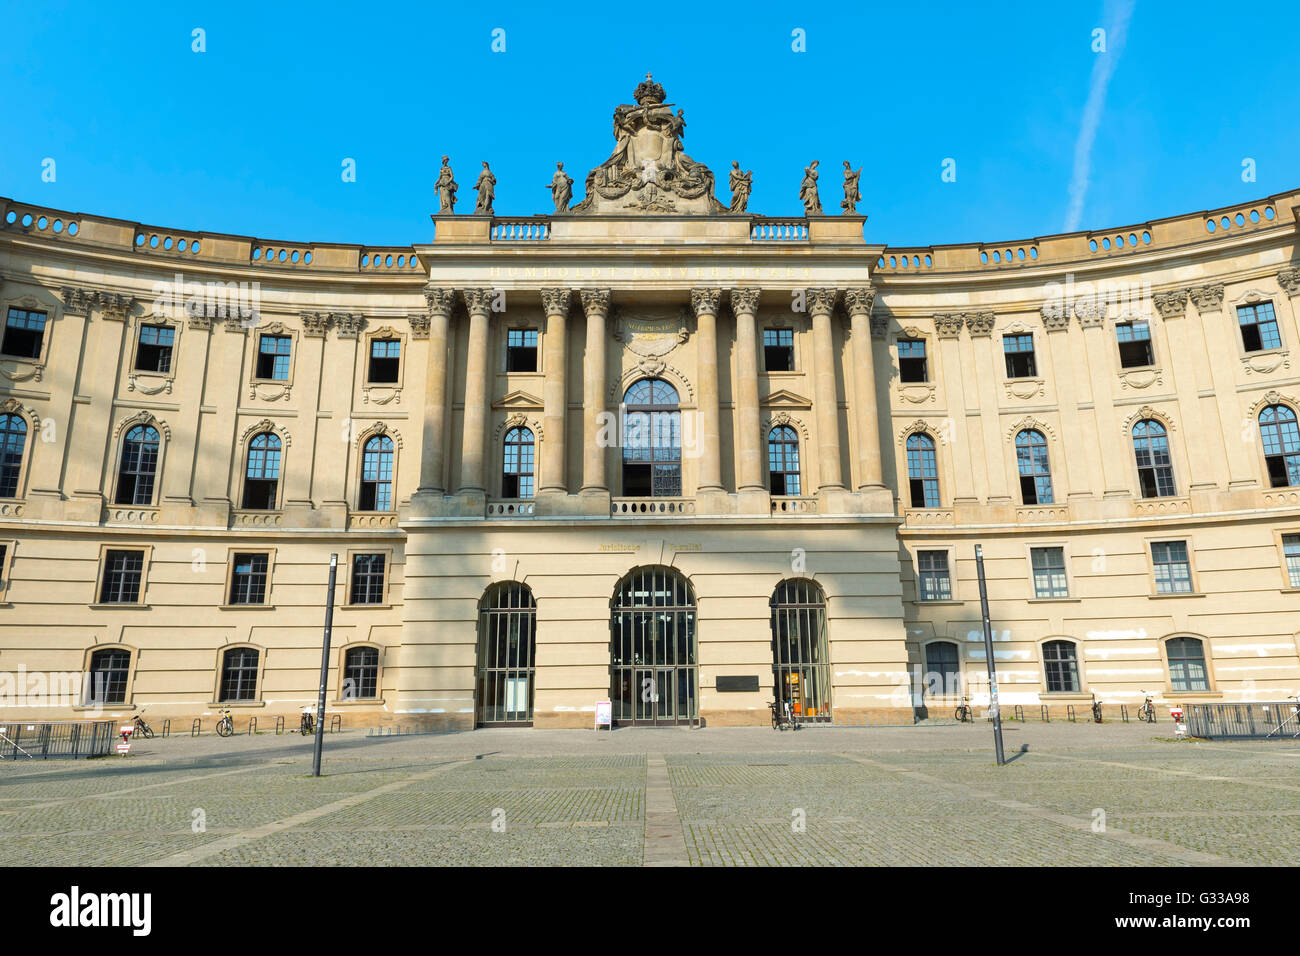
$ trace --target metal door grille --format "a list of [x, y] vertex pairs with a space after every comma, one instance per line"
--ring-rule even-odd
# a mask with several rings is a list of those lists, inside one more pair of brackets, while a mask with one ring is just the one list
[[810, 580], [794, 579], [780, 582], [770, 599], [775, 700], [783, 702], [790, 701], [792, 715], [797, 719], [809, 721], [831, 721], [830, 671], [827, 638], [825, 599], [820, 587]]
[[524, 584], [508, 583], [491, 586], [480, 603], [478, 663], [476, 697], [476, 721], [479, 726], [504, 725], [532, 725], [533, 715], [536, 604], [530, 589]]
[[634, 569], [616, 588], [611, 617], [611, 698], [615, 723], [665, 725], [698, 723], [698, 678], [695, 598], [690, 584], [678, 571], [664, 566]]

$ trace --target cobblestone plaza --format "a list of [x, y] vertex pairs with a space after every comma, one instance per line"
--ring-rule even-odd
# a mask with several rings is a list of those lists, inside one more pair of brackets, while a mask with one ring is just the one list
[[538, 866], [979, 865], [1194, 866], [1289, 865], [1300, 855], [1300, 745], [1286, 742], [1223, 743], [1174, 741], [1172, 725], [1008, 724], [1006, 767], [995, 766], [988, 724], [870, 728], [809, 727], [795, 735], [751, 728], [629, 729], [605, 732], [500, 728], [467, 733], [372, 737], [356, 730], [326, 737], [323, 777], [311, 778], [311, 742], [296, 736], [174, 737], [134, 741], [130, 757], [69, 761], [28, 760], [0, 765], [0, 863], [7, 866], [478, 865]]

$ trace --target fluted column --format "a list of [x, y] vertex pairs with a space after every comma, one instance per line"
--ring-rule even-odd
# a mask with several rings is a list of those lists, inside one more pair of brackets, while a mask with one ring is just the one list
[[546, 318], [543, 363], [545, 369], [543, 388], [543, 429], [540, 494], [550, 493], [567, 494], [565, 438], [567, 416], [566, 371], [567, 316], [572, 296], [570, 289], [564, 288], [541, 289]]
[[605, 411], [606, 371], [606, 320], [610, 299], [610, 290], [581, 290], [580, 297], [586, 317], [586, 346], [584, 358], [583, 475], [582, 492], [608, 493], [608, 489], [605, 467], [605, 449], [598, 440], [600, 425], [599, 415]]
[[737, 375], [734, 386], [735, 430], [738, 438], [737, 483], [739, 491], [764, 490], [761, 460], [761, 443], [757, 372], [758, 366], [756, 316], [761, 290], [757, 288], [738, 288], [730, 290], [729, 297], [737, 325], [736, 337]]
[[721, 294], [721, 289], [693, 289], [690, 295], [697, 322], [697, 366], [698, 389], [697, 418], [697, 441], [699, 452], [698, 491], [722, 491], [720, 452], [718, 364], [716, 316]]
[[857, 490], [865, 490], [883, 487], [879, 430], [879, 420], [870, 319], [876, 293], [872, 287], [846, 289], [845, 300], [849, 314], [854, 368], [854, 390], [853, 417], [857, 423], [857, 455], [858, 471]]
[[467, 365], [464, 406], [460, 493], [485, 493], [485, 446], [488, 416], [488, 355], [489, 351], [488, 320], [491, 306], [492, 290], [487, 288], [471, 288], [462, 291], [470, 318], [467, 346]]
[[442, 495], [446, 492], [445, 467], [445, 453], [447, 414], [446, 386], [448, 334], [449, 318], [455, 302], [455, 290], [432, 287], [425, 290], [429, 322], [428, 343], [422, 434], [422, 451], [420, 481], [417, 494]]
[[807, 305], [812, 316], [814, 357], [814, 396], [818, 437], [819, 492], [844, 488], [841, 471], [835, 362], [831, 324], [831, 316], [838, 291], [832, 288], [807, 289]]

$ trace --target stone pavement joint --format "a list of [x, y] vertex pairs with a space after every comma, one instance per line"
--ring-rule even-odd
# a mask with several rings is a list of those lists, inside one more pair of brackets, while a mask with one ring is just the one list
[[646, 816], [643, 866], [689, 866], [686, 843], [665, 759], [663, 754], [650, 754], [647, 760], [645, 815]]

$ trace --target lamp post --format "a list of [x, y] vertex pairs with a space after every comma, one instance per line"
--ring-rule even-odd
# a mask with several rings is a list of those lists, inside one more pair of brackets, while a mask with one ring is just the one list
[[993, 646], [982, 549], [981, 545], [975, 545], [975, 555], [977, 567], [984, 643], [990, 690], [990, 712], [993, 717], [996, 758], [999, 766], [1005, 765], [1005, 761]]
[[330, 557], [328, 585], [319, 686], [316, 713], [313, 761], [313, 776], [319, 777], [320, 773], [327, 688], [333, 612], [337, 572], [337, 553], [332, 553]]

